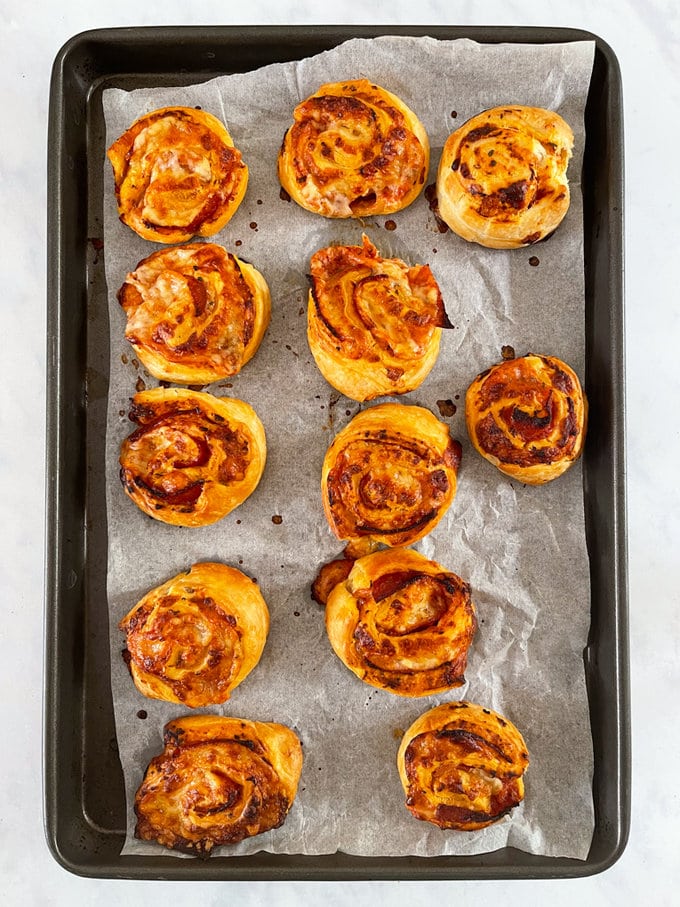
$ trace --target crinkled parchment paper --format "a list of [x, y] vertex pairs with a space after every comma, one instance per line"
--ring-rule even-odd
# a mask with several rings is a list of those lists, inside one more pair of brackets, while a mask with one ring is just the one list
[[[109, 162], [105, 162], [105, 258], [110, 306], [111, 363], [107, 445], [108, 569], [113, 691], [119, 751], [126, 781], [129, 833], [124, 853], [160, 853], [165, 849], [135, 841], [132, 802], [149, 759], [160, 751], [163, 723], [188, 711], [178, 706], [144, 699], [134, 687], [121, 656], [124, 640], [117, 623], [146, 591], [200, 560], [220, 560], [256, 577], [271, 612], [271, 630], [262, 661], [219, 712], [294, 727], [303, 741], [305, 762], [297, 798], [283, 828], [216, 852], [350, 853], [362, 855], [463, 854], [492, 851], [507, 844], [537, 854], [586, 858], [593, 830], [591, 737], [582, 656], [589, 627], [590, 597], [580, 464], [546, 487], [525, 487], [501, 474], [474, 452], [466, 436], [463, 407], [465, 390], [476, 374], [500, 359], [502, 346], [561, 357], [584, 378], [584, 303], [580, 177], [584, 142], [583, 111], [592, 68], [593, 44], [483, 46], [473, 42], [387, 37], [354, 40], [312, 58], [216, 79], [192, 87], [104, 91], [108, 147], [138, 116], [164, 105], [199, 105], [225, 121], [251, 172], [246, 198], [236, 215], [213, 240], [254, 264], [270, 283], [273, 305], [272, 321], [258, 353], [236, 378], [210, 386], [211, 393], [238, 397], [253, 405], [265, 425], [269, 457], [260, 487], [242, 506], [214, 526], [196, 529], [174, 527], [146, 518], [124, 494], [118, 478], [118, 446], [133, 427], [126, 415], [136, 386], [154, 386], [124, 338], [125, 319], [115, 295], [128, 271], [159, 247], [140, 238], [118, 221]], [[334, 392], [318, 372], [305, 341], [308, 261], [314, 251], [332, 242], [359, 243], [364, 230], [383, 255], [431, 265], [455, 329], [444, 332], [439, 360], [423, 386], [401, 400], [425, 406], [445, 420], [464, 447], [457, 497], [442, 523], [416, 547], [471, 582], [479, 623], [464, 687], [439, 696], [410, 700], [363, 684], [335, 657], [325, 636], [323, 612], [310, 598], [309, 587], [320, 565], [342, 551], [323, 516], [319, 486], [322, 458], [331, 439], [361, 407]], [[277, 152], [295, 105], [325, 82], [362, 77], [378, 82], [403, 99], [423, 121], [432, 145], [430, 184], [447, 134], [480, 110], [506, 102], [556, 109], [572, 126], [577, 141], [569, 172], [573, 199], [566, 220], [548, 242], [510, 252], [489, 250], [440, 232], [423, 194], [407, 210], [390, 216], [397, 229], [388, 230], [384, 216], [349, 222], [323, 219], [280, 197], [276, 171]], [[410, 816], [394, 762], [401, 734], [419, 714], [444, 700], [466, 698], [507, 715], [524, 734], [531, 757], [524, 803], [496, 826], [474, 833], [444, 832]], [[456, 413], [442, 416], [438, 401], [452, 401]]]

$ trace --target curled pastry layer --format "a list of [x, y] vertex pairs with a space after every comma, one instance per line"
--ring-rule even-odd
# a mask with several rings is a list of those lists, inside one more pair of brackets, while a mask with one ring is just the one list
[[107, 154], [113, 168], [116, 197], [120, 219], [144, 239], [165, 243], [187, 242], [194, 236], [212, 236], [224, 227], [236, 211], [246, 191], [248, 171], [225, 126], [215, 117], [205, 111], [186, 107], [164, 107], [138, 118], [109, 148]]
[[118, 626], [126, 633], [126, 657], [136, 688], [147, 697], [180, 703], [193, 708], [223, 703], [258, 663], [265, 645], [269, 627], [268, 608], [255, 581], [238, 570], [222, 563], [196, 563], [190, 569], [148, 592], [131, 610]]
[[466, 392], [466, 422], [469, 435], [475, 449], [502, 472], [525, 483], [539, 485], [556, 478], [567, 470], [581, 454], [585, 437], [587, 418], [587, 402], [576, 374], [568, 365], [556, 357], [529, 354], [512, 360], [503, 361], [477, 376]]
[[510, 105], [487, 110], [472, 118], [450, 135], [444, 146], [438, 170], [437, 191], [440, 216], [453, 231], [465, 239], [492, 248], [517, 248], [542, 240], [556, 229], [568, 210], [570, 199], [567, 169], [573, 146], [573, 131], [558, 114], [541, 108]]
[[430, 822], [443, 829], [471, 831], [483, 828], [499, 820], [522, 801], [524, 794], [523, 775], [530, 763], [525, 743], [516, 727], [507, 719], [490, 710], [467, 701], [445, 703], [421, 715], [406, 732], [399, 748], [397, 760], [398, 770], [406, 796], [406, 806], [416, 818]]
[[431, 370], [437, 358], [442, 328], [450, 326], [439, 287], [428, 265], [409, 267], [401, 259], [380, 259], [377, 249], [364, 234], [362, 246], [333, 246], [316, 251], [311, 260], [311, 286], [308, 307], [308, 341], [317, 365], [328, 382], [340, 392], [357, 401], [369, 400], [382, 395], [404, 394], [419, 386]]
[[327, 451], [323, 462], [321, 487], [324, 510], [331, 529], [340, 540], [367, 538], [394, 547], [410, 545], [431, 531], [445, 513], [455, 496], [457, 475], [461, 454], [460, 443], [450, 438], [449, 429], [428, 410], [418, 406], [388, 403], [375, 406], [360, 413], [337, 435]]
[[408, 206], [422, 190], [429, 167], [429, 142], [424, 128], [414, 113], [395, 95], [365, 79], [326, 84], [294, 109], [294, 124], [286, 131], [278, 160], [278, 171], [281, 184], [293, 200], [307, 210], [329, 217], [348, 218], [396, 212]]
[[326, 606], [326, 627], [329, 639], [336, 654], [351, 671], [368, 684], [404, 696], [426, 696], [464, 684], [468, 650], [476, 629], [475, 609], [471, 600], [469, 586], [459, 577], [412, 549], [381, 550], [356, 560], [347, 579], [338, 583], [329, 594]]
[[137, 356], [152, 375], [159, 379], [178, 383], [205, 384], [234, 375], [251, 359], [259, 346], [270, 319], [271, 302], [269, 289], [262, 275], [251, 265], [240, 260], [218, 245], [210, 243], [195, 243], [156, 252], [139, 263], [134, 271], [128, 274], [118, 294], [118, 298], [127, 315], [126, 337], [135, 348]]
[[136, 394], [133, 399], [129, 418], [139, 426], [122, 444], [120, 456], [121, 481], [128, 496], [148, 515], [163, 522], [183, 526], [202, 526], [216, 522], [244, 501], [255, 490], [263, 471], [266, 458], [266, 441], [263, 426], [252, 408], [242, 401], [178, 388], [156, 388]]
[[295, 798], [303, 761], [301, 744], [296, 734], [285, 726], [214, 715], [201, 715], [177, 719], [168, 723], [164, 730], [164, 750], [149, 763], [142, 783], [135, 796], [136, 838], [157, 842], [165, 847], [197, 855], [209, 855], [214, 847], [233, 844], [282, 825]]

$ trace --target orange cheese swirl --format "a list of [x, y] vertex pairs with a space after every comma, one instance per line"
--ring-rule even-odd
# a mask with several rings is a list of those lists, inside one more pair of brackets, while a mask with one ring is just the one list
[[271, 305], [269, 289], [262, 275], [251, 265], [240, 260], [218, 245], [210, 243], [195, 243], [157, 251], [139, 263], [134, 271], [128, 274], [118, 294], [118, 298], [127, 315], [126, 337], [135, 348], [136, 354], [150, 373], [160, 380], [191, 384], [207, 384], [236, 374], [252, 357], [258, 348], [269, 322]]
[[570, 202], [569, 186], [566, 173], [574, 142], [572, 129], [558, 114], [539, 108], [510, 105], [486, 110], [469, 120], [448, 138], [443, 149], [437, 175], [437, 195], [440, 216], [451, 229], [465, 239], [492, 248], [518, 248], [541, 240], [554, 231], [565, 216]]
[[399, 774], [406, 797], [406, 806], [416, 818], [430, 822], [443, 829], [471, 831], [483, 828], [499, 820], [522, 801], [524, 794], [523, 775], [530, 761], [522, 735], [509, 720], [490, 710], [466, 701], [445, 703], [421, 715], [405, 733], [398, 751], [397, 762]]
[[208, 856], [215, 846], [235, 844], [246, 838], [280, 827], [285, 820], [295, 798], [303, 761], [301, 744], [296, 734], [284, 725], [211, 715], [198, 715], [169, 721], [164, 730], [164, 750], [149, 763], [135, 798], [134, 806], [137, 819], [135, 834], [138, 839], [156, 842], [168, 848], [202, 856]]
[[359, 401], [371, 400], [377, 396], [403, 394], [419, 386], [432, 369], [439, 351], [441, 328], [450, 326], [439, 287], [428, 265], [409, 266], [399, 259], [383, 259], [365, 234], [362, 246], [333, 246], [319, 250], [311, 258], [311, 286], [308, 307], [308, 341], [318, 367], [328, 382], [346, 396]]
[[325, 84], [294, 109], [294, 124], [286, 131], [278, 160], [278, 171], [281, 184], [294, 201], [309, 211], [329, 217], [345, 218], [397, 212], [410, 204], [422, 190], [429, 165], [429, 142], [423, 126], [413, 112], [396, 95], [364, 79]]
[[113, 169], [116, 197], [120, 219], [143, 238], [162, 243], [185, 243], [194, 236], [212, 236], [224, 227], [236, 211], [246, 191], [248, 171], [225, 126], [215, 117], [205, 111], [187, 107], [166, 107], [151, 112], [139, 118], [112, 144], [107, 153]]
[[556, 478], [567, 470], [580, 456], [585, 438], [587, 418], [587, 402], [576, 374], [568, 365], [556, 357], [529, 354], [512, 360], [503, 361], [477, 376], [468, 389], [466, 396], [466, 422], [469, 435], [475, 449], [502, 472], [525, 483], [539, 485]]
[[425, 408], [386, 402], [359, 413], [335, 438], [324, 457], [321, 486], [324, 510], [330, 526], [339, 540], [368, 538], [392, 547], [408, 546], [431, 531], [445, 513], [455, 496], [457, 472], [460, 462], [460, 443], [450, 438], [448, 427]]
[[269, 611], [256, 583], [237, 569], [218, 563], [199, 563], [149, 592], [131, 609], [119, 626], [126, 634], [126, 657], [136, 688], [147, 697], [180, 703], [192, 708], [223, 703], [259, 662], [266, 640], [269, 627]]
[[266, 442], [263, 426], [252, 408], [242, 401], [178, 388], [155, 388], [134, 395], [130, 417], [139, 427], [122, 443], [120, 458], [122, 484], [129, 497], [148, 515], [160, 521], [182, 526], [201, 526], [216, 522], [244, 501], [255, 490], [263, 471], [266, 458]]
[[347, 579], [337, 584], [328, 597], [326, 608], [326, 627], [330, 642], [336, 654], [351, 671], [368, 684], [404, 696], [426, 696], [459, 686], [463, 683], [468, 651], [476, 629], [475, 613], [468, 584], [455, 574], [447, 571], [437, 563], [410, 549], [389, 549], [370, 554], [355, 561]]

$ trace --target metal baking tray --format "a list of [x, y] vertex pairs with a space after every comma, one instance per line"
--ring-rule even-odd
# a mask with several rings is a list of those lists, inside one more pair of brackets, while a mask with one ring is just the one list
[[[630, 754], [624, 429], [623, 211], [623, 140], [621, 78], [615, 54], [601, 39], [585, 31], [551, 28], [401, 27], [270, 27], [128, 28], [85, 32], [71, 39], [55, 58], [50, 91], [48, 157], [47, 388], [47, 499], [44, 702], [44, 813], [47, 841], [56, 860], [67, 869], [83, 876], [149, 879], [222, 880], [476, 879], [577, 877], [601, 872], [619, 858], [627, 841], [630, 812]], [[591, 630], [584, 658], [593, 731], [595, 832], [587, 860], [532, 856], [511, 848], [475, 856], [363, 858], [340, 853], [318, 856], [260, 854], [243, 857], [214, 857], [205, 861], [119, 855], [125, 838], [125, 807], [122, 772], [117, 753], [110, 685], [106, 580], [107, 542], [104, 447], [108, 380], [108, 314], [102, 250], [102, 173], [106, 139], [101, 100], [103, 88], [178, 85], [312, 55], [353, 37], [373, 37], [380, 34], [428, 35], [444, 39], [464, 37], [483, 42], [549, 43], [588, 39], [596, 42], [595, 64], [586, 112], [586, 142], [583, 177], [585, 242], [586, 388], [590, 404], [589, 432], [583, 464], [587, 531], [592, 581]]]

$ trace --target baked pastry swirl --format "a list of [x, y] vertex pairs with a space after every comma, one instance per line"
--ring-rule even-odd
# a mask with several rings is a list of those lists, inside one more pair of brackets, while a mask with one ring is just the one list
[[259, 662], [266, 642], [269, 626], [268, 608], [255, 581], [237, 569], [223, 564], [206, 562], [197, 564], [147, 593], [130, 611], [119, 625], [126, 635], [125, 657], [137, 689], [146, 697], [179, 703], [191, 708], [222, 704]]
[[262, 275], [251, 265], [240, 260], [220, 246], [212, 243], [194, 243], [158, 251], [141, 261], [133, 272], [128, 274], [118, 294], [118, 298], [127, 315], [126, 339], [134, 346], [137, 356], [150, 373], [160, 380], [200, 385], [235, 375], [257, 350], [269, 323], [271, 307], [270, 291]]
[[164, 750], [149, 763], [134, 803], [137, 820], [135, 834], [138, 839], [157, 842], [165, 847], [201, 856], [208, 856], [215, 847], [234, 844], [282, 825], [295, 798], [303, 761], [301, 742], [293, 731], [282, 725], [214, 715], [197, 715], [169, 721], [164, 730]]
[[529, 245], [546, 237], [558, 227], [568, 210], [570, 198], [567, 170], [574, 142], [572, 129], [558, 114], [541, 108], [509, 105], [487, 110], [473, 117], [448, 137], [442, 152], [437, 175], [437, 195], [440, 216], [453, 231], [465, 239], [492, 248], [509, 249]]
[[397, 761], [399, 774], [406, 796], [406, 806], [416, 818], [430, 822], [443, 829], [471, 831], [483, 828], [499, 820], [524, 799], [523, 775], [530, 763], [525, 743], [518, 729], [509, 720], [490, 710], [466, 701], [445, 703], [421, 715], [405, 733], [398, 751]]
[[255, 490], [263, 471], [266, 458], [266, 441], [263, 426], [252, 408], [242, 401], [179, 388], [156, 388], [135, 394], [129, 418], [139, 426], [122, 444], [120, 458], [122, 484], [129, 497], [148, 515], [163, 522], [181, 526], [203, 526], [216, 522], [244, 501]]
[[323, 461], [321, 486], [324, 510], [331, 529], [340, 540], [352, 540], [366, 537], [392, 547], [408, 546], [431, 531], [449, 507], [455, 495], [461, 448], [459, 442], [451, 439], [448, 428], [427, 409], [395, 403], [385, 403], [364, 410], [339, 432], [328, 449]]
[[109, 148], [107, 154], [113, 168], [116, 197], [120, 219], [144, 239], [165, 243], [187, 242], [194, 236], [212, 236], [224, 227], [236, 211], [246, 191], [248, 170], [227, 129], [217, 118], [203, 110], [187, 107], [164, 107], [138, 118]]
[[383, 259], [365, 234], [362, 246], [332, 246], [320, 250], [311, 257], [311, 286], [308, 305], [308, 342], [318, 367], [328, 382], [341, 393], [357, 401], [370, 400], [378, 396], [404, 394], [419, 386], [432, 369], [439, 351], [441, 329], [450, 326], [439, 287], [428, 265], [409, 266], [399, 259]]
[[278, 159], [278, 173], [281, 184], [295, 202], [311, 212], [334, 218], [359, 217], [396, 212], [408, 206], [422, 190], [429, 167], [429, 142], [424, 128], [414, 113], [395, 95], [365, 79], [358, 79], [326, 84], [294, 109], [294, 124], [285, 133]]
[[581, 454], [585, 437], [587, 418], [587, 402], [576, 373], [557, 357], [528, 354], [522, 357], [501, 362], [477, 376], [467, 390], [465, 408], [468, 433], [475, 449], [502, 472], [527, 484], [539, 485], [556, 478], [566, 471]]
[[356, 560], [346, 580], [337, 584], [328, 597], [325, 614], [328, 637], [336, 654], [355, 675], [372, 686], [410, 697], [431, 695], [463, 684], [468, 652], [476, 629], [476, 619], [469, 586], [462, 579], [416, 551], [409, 549], [386, 549]]

